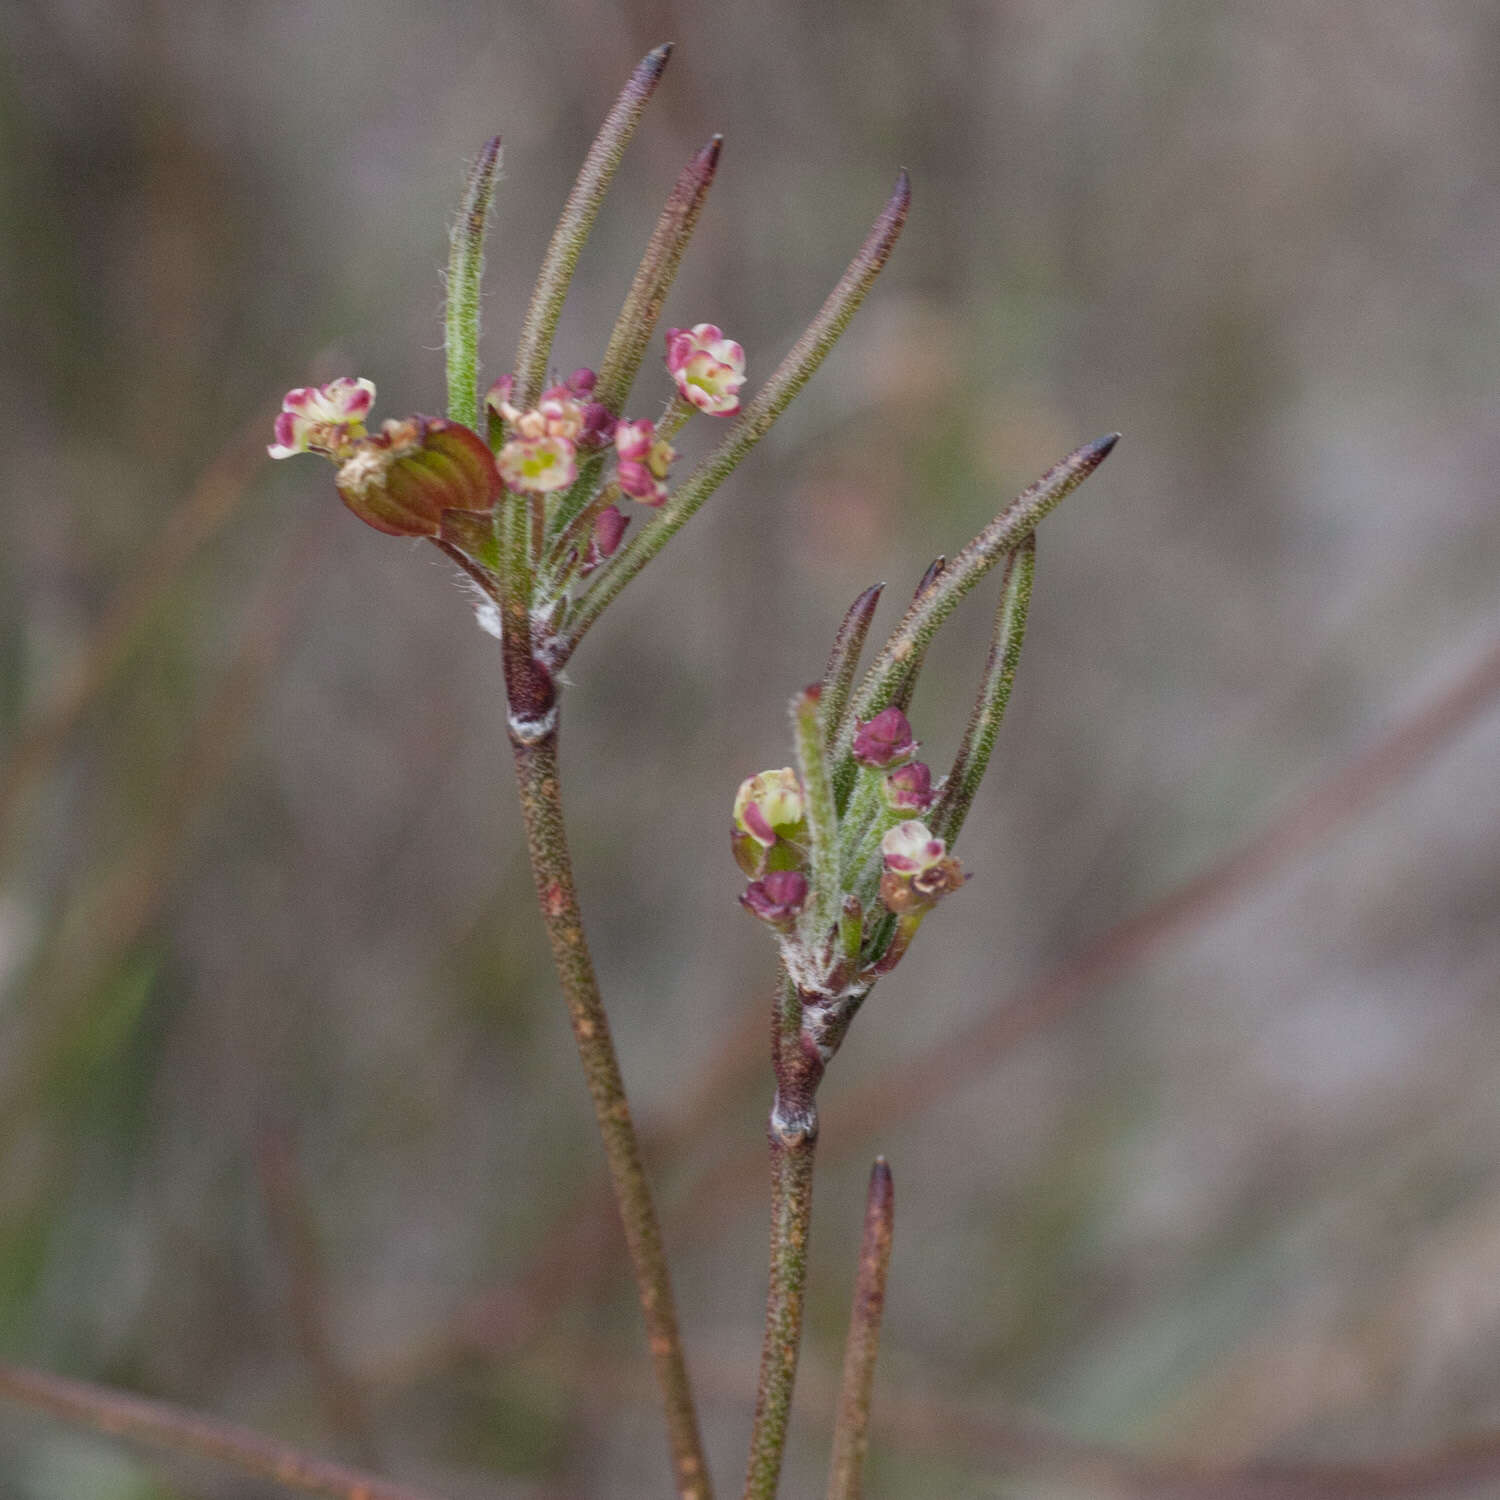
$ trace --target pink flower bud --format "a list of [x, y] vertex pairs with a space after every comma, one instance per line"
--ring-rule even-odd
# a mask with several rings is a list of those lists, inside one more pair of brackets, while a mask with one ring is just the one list
[[735, 800], [732, 845], [737, 862], [752, 879], [762, 878], [769, 870], [793, 870], [803, 863], [801, 843], [806, 833], [804, 800], [800, 781], [792, 768], [763, 772], [742, 782]]
[[615, 505], [604, 507], [595, 520], [588, 545], [578, 567], [578, 578], [586, 578], [617, 550], [629, 521]]
[[789, 931], [806, 904], [809, 888], [807, 877], [799, 870], [770, 871], [761, 879], [752, 882], [739, 898], [743, 906], [755, 916], [781, 931]]
[[567, 378], [566, 385], [577, 398], [584, 399], [591, 395], [597, 383], [597, 373], [588, 367], [579, 367]]
[[617, 549], [628, 525], [628, 520], [616, 506], [611, 505], [604, 508], [595, 521], [593, 543], [601, 558], [611, 556]]
[[904, 813], [925, 813], [934, 802], [930, 767], [921, 761], [912, 761], [889, 773], [884, 780], [883, 791], [886, 804], [891, 810]]
[[430, 536], [439, 534], [445, 512], [485, 513], [492, 510], [500, 492], [499, 475], [487, 444], [468, 428], [444, 419], [419, 417], [383, 423], [381, 433], [356, 439], [335, 478], [339, 494], [349, 509], [377, 530], [394, 536]]
[[616, 424], [614, 431], [614, 443], [619, 457], [626, 460], [641, 461], [648, 455], [655, 435], [654, 423], [649, 419], [622, 420]]
[[619, 458], [616, 477], [622, 493], [651, 506], [658, 506], [666, 500], [668, 492], [664, 483], [670, 464], [676, 457], [676, 451], [666, 439], [656, 437], [653, 423], [648, 419], [619, 421], [614, 430], [614, 440]]
[[365, 435], [364, 418], [370, 409], [375, 393], [374, 383], [364, 378], [340, 377], [322, 386], [292, 389], [285, 397], [274, 427], [275, 442], [267, 447], [270, 457], [280, 459], [301, 452], [314, 452], [340, 460], [349, 457], [356, 441]]
[[499, 474], [506, 488], [515, 491], [546, 493], [568, 488], [577, 478], [576, 448], [568, 438], [559, 436], [540, 435], [513, 439], [502, 446], [497, 456]]
[[881, 843], [884, 869], [880, 884], [881, 898], [890, 911], [901, 915], [933, 905], [940, 897], [962, 885], [966, 879], [957, 861], [947, 855], [945, 841], [934, 836], [923, 822], [909, 819], [888, 830]]
[[906, 715], [893, 705], [881, 711], [868, 722], [858, 721], [852, 744], [853, 755], [863, 766], [885, 769], [900, 765], [911, 757], [917, 748]]
[[554, 386], [543, 393], [536, 410], [543, 428], [541, 435], [566, 438], [571, 441], [576, 439], [584, 425], [584, 407], [574, 398], [574, 394], [567, 386]]
[[724, 337], [719, 326], [701, 322], [690, 330], [669, 329], [666, 336], [666, 364], [682, 397], [700, 410], [713, 415], [728, 416], [740, 410], [739, 391], [745, 380], [745, 354], [741, 345]]

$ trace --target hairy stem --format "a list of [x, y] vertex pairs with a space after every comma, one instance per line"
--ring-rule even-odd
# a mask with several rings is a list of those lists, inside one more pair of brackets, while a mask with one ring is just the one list
[[818, 1129], [816, 1094], [824, 1069], [822, 1056], [805, 1034], [802, 998], [794, 984], [784, 976], [774, 1005], [772, 1023], [772, 1056], [777, 1082], [768, 1128], [771, 1180], [770, 1269], [756, 1405], [743, 1500], [774, 1500], [781, 1470], [802, 1332], [815, 1151]]
[[22, 1367], [0, 1364], [0, 1398], [39, 1410], [70, 1424], [171, 1452], [204, 1457], [300, 1491], [339, 1500], [432, 1500], [431, 1496], [403, 1485], [316, 1458], [280, 1441], [191, 1410]]
[[770, 1139], [772, 1197], [770, 1276], [749, 1464], [744, 1491], [745, 1500], [775, 1500], [781, 1469], [802, 1334], [816, 1133], [789, 1139], [778, 1132], [774, 1111]]
[[556, 730], [554, 726], [530, 744], [512, 729], [512, 743], [529, 853], [540, 905], [596, 1115], [646, 1325], [650, 1350], [666, 1415], [675, 1474], [680, 1500], [710, 1500], [711, 1494], [678, 1326], [672, 1289], [657, 1216], [583, 928], [563, 822]]
[[827, 1500], [860, 1500], [874, 1375], [892, 1243], [894, 1204], [892, 1176], [884, 1157], [877, 1157], [871, 1172], [860, 1255], [836, 1417]]

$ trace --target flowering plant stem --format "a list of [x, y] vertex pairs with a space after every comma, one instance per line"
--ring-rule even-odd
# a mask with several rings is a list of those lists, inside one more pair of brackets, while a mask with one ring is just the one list
[[563, 822], [556, 727], [530, 743], [513, 732], [511, 739], [530, 860], [540, 905], [594, 1108], [646, 1325], [649, 1345], [666, 1416], [680, 1500], [711, 1500], [711, 1493], [686, 1366], [660, 1227], [582, 923]]
[[768, 1126], [771, 1178], [770, 1271], [756, 1405], [743, 1500], [774, 1500], [779, 1482], [802, 1333], [817, 1129], [816, 1092], [824, 1070], [822, 1055], [804, 1037], [801, 996], [791, 978], [784, 978], [777, 995], [772, 1037], [776, 1089]]

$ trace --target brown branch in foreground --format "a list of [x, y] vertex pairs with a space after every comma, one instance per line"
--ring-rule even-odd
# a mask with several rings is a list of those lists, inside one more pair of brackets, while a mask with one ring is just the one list
[[263, 434], [270, 424], [259, 414], [217, 454], [144, 551], [139, 565], [116, 589], [75, 661], [42, 707], [29, 719], [0, 768], [0, 828], [28, 788], [52, 764], [83, 712], [128, 657], [151, 611], [192, 558], [225, 525], [264, 459]]
[[1371, 747], [1294, 800], [1247, 841], [1131, 918], [1121, 921], [1002, 1009], [991, 1011], [909, 1063], [899, 1065], [838, 1102], [840, 1145], [852, 1145], [877, 1125], [884, 1129], [941, 1096], [945, 1098], [1036, 1032], [1058, 1020], [1097, 986], [1114, 978], [1196, 922], [1208, 918], [1366, 807], [1377, 794], [1416, 769], [1500, 697], [1500, 645], [1495, 645], [1467, 673]]
[[167, 1451], [211, 1459], [298, 1490], [339, 1500], [434, 1500], [432, 1494], [314, 1457], [260, 1433], [180, 1407], [17, 1366], [0, 1363], [0, 1398], [44, 1412], [73, 1425]]
[[952, 1458], [955, 1448], [1018, 1472], [1072, 1479], [1116, 1500], [1425, 1500], [1463, 1495], [1493, 1495], [1500, 1480], [1500, 1434], [1488, 1433], [1449, 1445], [1365, 1462], [1254, 1461], [1235, 1466], [1194, 1459], [1160, 1458], [1071, 1438], [1020, 1412], [998, 1416], [959, 1410], [935, 1397], [907, 1395], [882, 1395], [882, 1427], [890, 1440]]

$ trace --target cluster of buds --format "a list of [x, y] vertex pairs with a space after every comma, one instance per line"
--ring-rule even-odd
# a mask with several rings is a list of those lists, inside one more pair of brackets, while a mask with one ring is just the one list
[[[746, 909], [777, 932], [787, 964], [805, 991], [824, 999], [861, 993], [899, 960], [928, 910], [967, 879], [945, 843], [920, 819], [938, 799], [929, 766], [914, 758], [918, 746], [904, 711], [890, 705], [866, 721], [855, 720], [849, 748], [854, 777], [845, 806], [836, 815], [837, 924], [829, 927], [822, 917], [811, 917], [813, 852], [808, 813], [809, 795], [797, 771], [789, 767], [762, 772], [742, 782], [734, 803], [731, 842], [736, 861], [751, 881], [739, 899]], [[822, 694], [803, 695], [816, 705]]]
[[[800, 1056], [811, 1071], [799, 1087], [803, 1106], [872, 985], [901, 961], [928, 913], [969, 878], [950, 852], [987, 768], [1015, 676], [1034, 577], [1036, 523], [1105, 459], [1117, 440], [1113, 434], [1072, 453], [1023, 493], [949, 563], [941, 557], [925, 572], [905, 613], [858, 683], [859, 663], [883, 586], [873, 586], [854, 600], [839, 628], [823, 679], [796, 696], [791, 706], [797, 765], [748, 778], [734, 800], [733, 853], [750, 882], [740, 898], [747, 911], [774, 930], [788, 984], [800, 1003], [799, 1049], [786, 1050], [787, 1033], [779, 1030], [779, 1067]], [[968, 726], [948, 774], [939, 780], [922, 760], [907, 712], [931, 640], [962, 597], [997, 565], [1003, 576], [993, 635]], [[804, 1108], [799, 1129], [813, 1128]]]
[[616, 476], [621, 492], [633, 499], [654, 507], [664, 503], [668, 494], [665, 483], [670, 465], [678, 455], [668, 440], [657, 435], [654, 423], [648, 419], [619, 421], [614, 430], [614, 443], [618, 458]]

